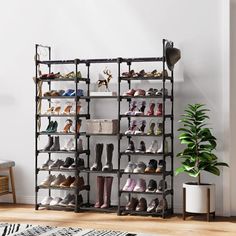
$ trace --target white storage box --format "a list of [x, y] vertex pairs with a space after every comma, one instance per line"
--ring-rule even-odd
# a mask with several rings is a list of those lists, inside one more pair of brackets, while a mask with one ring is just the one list
[[117, 134], [118, 132], [118, 120], [112, 119], [91, 119], [86, 121], [86, 132], [89, 134]]

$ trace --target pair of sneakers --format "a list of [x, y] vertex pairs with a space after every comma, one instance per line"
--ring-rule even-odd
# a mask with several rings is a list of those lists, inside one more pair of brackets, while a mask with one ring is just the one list
[[[163, 143], [161, 140], [160, 145], [160, 146], [159, 148], [158, 142], [157, 140], [153, 140], [151, 144], [147, 150], [146, 149], [146, 153], [163, 153]], [[165, 140], [165, 153], [168, 153], [168, 142], [169, 141]]]
[[123, 191], [128, 191], [141, 192], [145, 192], [146, 190], [146, 182], [145, 180], [141, 178], [136, 181], [135, 179], [129, 178], [128, 178], [125, 185], [124, 184]]
[[153, 159], [152, 158], [149, 162], [149, 163], [145, 170], [145, 173], [162, 173], [166, 168], [166, 164], [165, 160], [159, 160], [157, 163], [157, 160]]
[[130, 162], [128, 164], [124, 171], [126, 173], [144, 173], [146, 168], [146, 164], [144, 162], [140, 161], [138, 163]]
[[157, 182], [154, 180], [152, 178], [149, 182], [148, 186], [146, 190], [146, 192], [148, 192], [155, 193], [153, 192], [161, 193], [167, 189], [167, 182], [165, 180], [161, 180], [160, 179], [159, 184], [157, 187]]
[[150, 213], [160, 213], [164, 210], [162, 209], [167, 210], [168, 208], [168, 204], [166, 199], [164, 198], [159, 201], [159, 200], [160, 199], [156, 198], [152, 200], [151, 201], [148, 206], [147, 208], [147, 212]]
[[[70, 138], [69, 140], [65, 142], [63, 149], [64, 150], [68, 151], [72, 151], [75, 150], [75, 140], [74, 138]], [[82, 152], [83, 150], [83, 142], [81, 138], [79, 140], [78, 138], [77, 145], [78, 152]]]

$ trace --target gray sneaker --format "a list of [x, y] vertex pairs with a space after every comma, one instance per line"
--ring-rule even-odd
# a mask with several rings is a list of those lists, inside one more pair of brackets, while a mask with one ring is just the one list
[[69, 193], [70, 194], [67, 194], [65, 198], [58, 204], [61, 206], [68, 206], [69, 203], [74, 199], [74, 195], [73, 195]]
[[49, 166], [53, 164], [54, 162], [54, 160], [47, 160], [45, 163], [44, 162], [41, 168], [41, 169], [48, 170]]
[[49, 170], [59, 170], [60, 168], [64, 163], [64, 161], [59, 159], [55, 161], [49, 166]]

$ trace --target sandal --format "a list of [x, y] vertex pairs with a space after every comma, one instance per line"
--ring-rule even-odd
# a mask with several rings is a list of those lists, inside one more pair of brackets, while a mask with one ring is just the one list
[[134, 70], [132, 70], [128, 72], [123, 72], [122, 75], [122, 77], [128, 78], [132, 78], [135, 73]]
[[137, 102], [136, 101], [132, 101], [132, 103], [130, 105], [129, 111], [125, 112], [125, 115], [135, 115], [135, 110], [137, 107]]
[[151, 103], [150, 101], [149, 107], [149, 111], [147, 113], [148, 116], [153, 116], [154, 114], [155, 103], [152, 101]]
[[137, 128], [137, 121], [135, 120], [134, 119], [131, 123], [131, 124], [128, 130], [126, 132], [125, 130], [125, 135], [130, 135], [135, 133], [135, 129]]
[[144, 115], [144, 113], [146, 106], [146, 101], [145, 100], [141, 102], [141, 105], [139, 109], [138, 107], [138, 111], [136, 111], [135, 110], [134, 115], [139, 116], [140, 115]]

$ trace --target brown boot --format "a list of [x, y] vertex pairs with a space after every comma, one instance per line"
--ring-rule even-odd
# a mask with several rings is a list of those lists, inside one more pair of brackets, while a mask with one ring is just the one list
[[97, 187], [96, 202], [94, 207], [96, 208], [100, 208], [103, 205], [104, 201], [103, 197], [104, 191], [104, 183], [105, 177], [101, 176], [97, 176]]
[[107, 176], [109, 177], [105, 177], [105, 185], [104, 200], [104, 204], [100, 207], [103, 208], [108, 208], [110, 207], [111, 193], [112, 187], [113, 177]]

